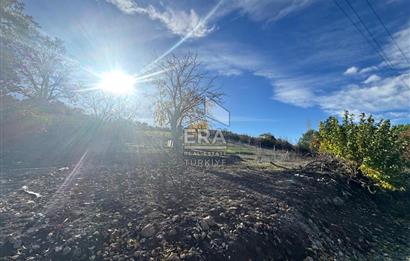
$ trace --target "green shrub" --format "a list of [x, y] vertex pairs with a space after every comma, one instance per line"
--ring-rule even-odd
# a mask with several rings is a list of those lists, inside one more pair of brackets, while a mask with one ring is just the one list
[[401, 135], [398, 128], [392, 127], [389, 120], [380, 120], [377, 124], [371, 115], [366, 117], [364, 113], [360, 115], [358, 123], [354, 121], [354, 115], [350, 114], [346, 111], [341, 123], [336, 117], [330, 117], [325, 121], [320, 123], [319, 135], [319, 152], [328, 153], [345, 160], [351, 164], [354, 168], [372, 180], [380, 187], [387, 190], [405, 189], [406, 185], [404, 169], [408, 163], [404, 156], [406, 155], [406, 148], [410, 142], [405, 135]]
[[297, 145], [299, 149], [300, 150], [304, 152], [315, 152], [316, 150], [316, 146], [315, 146], [318, 134], [318, 132], [312, 129], [306, 131], [299, 140]]

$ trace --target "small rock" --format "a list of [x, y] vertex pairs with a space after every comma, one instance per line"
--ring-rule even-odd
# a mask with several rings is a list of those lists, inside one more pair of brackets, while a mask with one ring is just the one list
[[334, 199], [333, 197], [333, 201], [332, 199], [334, 205], [337, 206], [341, 206], [345, 203], [344, 200], [343, 200], [339, 197], [335, 197]]
[[58, 252], [56, 253], [60, 252], [63, 248], [63, 246], [56, 246], [55, 248], [55, 252]]
[[176, 253], [172, 253], [165, 259], [168, 261], [178, 261], [180, 260], [177, 254]]
[[71, 248], [67, 246], [63, 249], [63, 253], [61, 254], [66, 255], [67, 255], [71, 252]]
[[196, 233], [194, 233], [193, 236], [196, 240], [199, 240], [200, 239], [200, 235]]
[[136, 258], [141, 257], [143, 256], [143, 251], [135, 251], [134, 253], [134, 257], [138, 257]]
[[199, 222], [202, 229], [204, 230], [208, 230], [209, 229], [209, 225], [207, 221], [203, 220], [202, 220]]
[[168, 234], [170, 235], [168, 236], [173, 236], [177, 235], [177, 231], [175, 229], [171, 229]]
[[142, 229], [141, 234], [144, 237], [151, 237], [155, 234], [156, 230], [155, 232], [155, 228], [152, 224], [148, 224]]
[[76, 248], [73, 253], [73, 255], [77, 257], [81, 256], [81, 249], [80, 248]]
[[209, 226], [211, 226], [215, 225], [215, 222], [211, 216], [208, 216], [203, 219], [203, 220], [207, 222]]
[[21, 247], [22, 243], [22, 241], [20, 240], [16, 240], [13, 245], [14, 248], [16, 249]]

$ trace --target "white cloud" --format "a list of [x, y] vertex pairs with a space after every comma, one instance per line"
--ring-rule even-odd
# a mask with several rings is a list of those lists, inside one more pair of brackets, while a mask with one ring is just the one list
[[282, 65], [276, 65], [262, 53], [254, 50], [250, 50], [248, 46], [235, 43], [223, 44], [225, 43], [208, 43], [199, 50], [199, 54], [204, 63], [204, 66], [209, 70], [215, 71], [224, 76], [237, 76], [247, 72], [259, 77], [265, 78], [272, 86], [273, 94], [272, 99], [282, 102], [305, 108], [317, 105], [314, 87], [319, 89], [324, 86], [328, 86], [338, 81], [337, 77], [333, 75], [320, 76], [314, 75], [305, 75], [301, 76], [295, 75], [290, 75], [284, 72], [287, 69]]
[[181, 36], [186, 36], [188, 35], [193, 38], [197, 38], [205, 36], [214, 30], [213, 26], [211, 27], [207, 25], [205, 21], [201, 19], [194, 9], [190, 9], [189, 11], [179, 10], [175, 10], [169, 7], [164, 11], [160, 11], [156, 9], [153, 5], [148, 5], [147, 7], [143, 7], [139, 5], [133, 0], [105, 0], [114, 5], [123, 12], [127, 14], [140, 14], [147, 15], [150, 19], [154, 20], [159, 21], [165, 25], [172, 33]]
[[346, 70], [344, 73], [344, 75], [353, 75], [358, 73], [359, 70], [360, 69], [355, 66], [353, 66], [347, 69]]
[[381, 77], [377, 76], [379, 75], [373, 74], [372, 75], [368, 77], [365, 81], [362, 81], [366, 84], [373, 83], [381, 80]]
[[296, 81], [292, 80], [278, 80], [272, 82], [273, 87], [273, 99], [282, 102], [286, 103], [305, 108], [313, 106], [315, 103], [315, 96], [313, 92], [308, 88], [307, 88], [297, 80]]
[[385, 69], [397, 71], [402, 70], [408, 71], [410, 68], [410, 46], [409, 42], [410, 36], [410, 25], [406, 25], [402, 30], [400, 30], [392, 35], [394, 40], [390, 40], [383, 48], [383, 53], [386, 58], [382, 62], [377, 65], [370, 66], [363, 69], [359, 71], [360, 74], [364, 74]]
[[254, 75], [262, 77], [269, 79], [273, 88], [273, 94], [272, 99], [285, 103], [293, 105], [300, 107], [307, 108], [316, 105], [316, 95], [314, 91], [314, 87], [318, 87], [323, 85], [327, 83], [329, 79], [325, 76], [321, 77], [317, 76], [291, 76], [281, 73], [280, 70], [260, 70], [254, 72]]
[[[409, 72], [410, 66], [410, 46], [409, 42], [410, 36], [410, 24], [392, 35], [394, 40], [390, 40], [383, 48], [383, 54], [388, 58], [376, 65], [373, 65], [360, 69], [354, 66], [347, 69], [344, 73], [346, 75], [353, 75], [357, 74], [366, 75], [377, 71], [381, 72], [385, 70], [395, 71], [400, 73], [400, 71]], [[363, 83], [368, 83], [380, 80], [378, 76], [373, 74], [366, 79]]]
[[[286, 68], [282, 65], [276, 65], [264, 55], [256, 51], [252, 51], [244, 45], [219, 43], [208, 46], [199, 53], [205, 58], [205, 65], [208, 69], [217, 71], [225, 75], [239, 75], [245, 72], [252, 73], [256, 76], [262, 77], [269, 81], [272, 86], [273, 94], [272, 99], [285, 103], [304, 108], [317, 106], [327, 112], [338, 114], [346, 110], [356, 113], [366, 112], [392, 119], [409, 114], [410, 90], [404, 83], [410, 84], [410, 74], [403, 74], [393, 77], [383, 78], [375, 74], [371, 75], [358, 85], [351, 84], [349, 85], [343, 84], [344, 80], [342, 76], [328, 74], [324, 75], [291, 75], [286, 72]], [[346, 70], [347, 75], [358, 74], [367, 69], [364, 73], [376, 70], [377, 66], [371, 66], [361, 70], [354, 66]], [[328, 88], [333, 85], [339, 86], [337, 90]]]
[[[380, 118], [403, 119], [409, 119], [410, 113], [410, 65], [409, 61], [410, 53], [410, 46], [409, 42], [410, 36], [410, 25], [406, 25], [403, 29], [393, 34], [394, 41], [391, 41], [383, 47], [383, 51], [394, 68], [398, 75], [391, 77], [383, 78], [376, 74], [369, 75], [363, 82], [364, 86], [349, 86], [328, 95], [320, 96], [316, 98], [317, 105], [326, 111], [334, 113], [341, 112], [346, 109], [355, 112], [362, 112], [371, 113]], [[366, 67], [360, 70], [354, 66], [347, 69], [344, 74], [348, 75], [359, 74], [367, 74], [377, 71], [390, 70], [385, 60], [379, 64]]]
[[360, 74], [364, 74], [372, 72], [377, 70], [380, 68], [377, 66], [368, 66], [370, 67], [366, 67], [360, 70], [359, 73]]
[[[189, 9], [181, 10], [174, 8], [170, 5], [163, 7], [163, 11], [159, 10], [153, 3], [147, 6], [140, 5], [137, 0], [105, 0], [114, 5], [123, 12], [127, 14], [140, 14], [148, 16], [151, 20], [160, 21], [173, 33], [180, 36], [185, 36], [189, 33], [191, 38], [198, 38], [206, 36], [214, 30], [216, 26], [209, 26], [206, 21], [202, 20], [198, 14], [193, 8]], [[280, 19], [309, 6], [317, 0], [224, 0], [214, 1], [215, 6], [223, 5], [217, 12], [211, 11], [215, 19], [224, 16], [233, 12], [238, 12], [246, 16], [255, 21], [275, 21]], [[164, 6], [164, 2], [160, 2], [160, 6]]]
[[249, 51], [247, 47], [243, 45], [239, 44], [229, 43], [230, 44], [222, 43], [208, 43], [202, 46], [198, 52], [203, 62], [205, 67], [209, 70], [215, 71], [222, 75], [227, 76], [232, 76], [239, 75], [246, 71], [250, 72], [254, 72], [266, 67], [267, 62], [265, 61], [265, 57], [256, 52]]
[[[219, 44], [207, 49], [202, 53], [205, 59], [205, 64], [208, 69], [217, 71], [224, 75], [239, 75], [245, 72], [252, 73], [256, 76], [263, 77], [271, 83], [273, 92], [272, 99], [285, 103], [305, 108], [316, 106], [329, 113], [338, 113], [348, 110], [355, 113], [364, 112], [392, 119], [409, 118], [410, 90], [405, 83], [410, 86], [410, 79], [408, 71], [400, 70], [398, 75], [391, 77], [385, 77], [382, 69], [387, 69], [380, 64], [370, 65], [364, 68], [353, 66], [345, 70], [344, 75], [354, 75], [358, 77], [347, 78], [340, 75], [329, 74], [321, 75], [291, 74], [290, 66], [283, 64], [276, 64], [265, 55], [257, 50], [251, 50], [246, 46], [235, 43]], [[394, 36], [402, 50], [410, 47], [404, 38], [410, 39], [410, 29], [406, 28], [394, 34]], [[393, 42], [383, 46], [386, 54], [395, 58], [396, 63], [402, 62], [401, 68], [405, 68], [403, 63], [400, 59], [401, 54], [394, 50]], [[357, 85], [346, 84], [352, 80], [357, 81]]]
[[391, 111], [396, 111], [403, 112], [408, 111], [410, 102], [410, 90], [404, 83], [410, 84], [410, 78], [408, 74], [394, 77], [390, 77], [379, 81], [378, 82], [366, 87], [362, 86], [351, 86], [329, 94], [327, 95], [316, 97], [317, 104], [323, 109], [332, 113], [338, 113], [344, 110], [347, 110], [355, 112], [363, 112], [377, 114], [385, 113]]
[[395, 120], [400, 119], [410, 119], [410, 111], [406, 112], [402, 111], [404, 112], [388, 112], [376, 115], [378, 118], [391, 119]]
[[[285, 103], [304, 108], [316, 106], [329, 113], [334, 114], [340, 114], [347, 110], [357, 114], [363, 112], [386, 118], [397, 119], [409, 118], [410, 110], [410, 90], [406, 84], [410, 84], [410, 74], [403, 74], [398, 76], [383, 79], [373, 80], [362, 86], [356, 85], [351, 85], [343, 86], [337, 91], [329, 92], [325, 92], [323, 88], [319, 91], [313, 88], [319, 86], [321, 78], [315, 77], [304, 79], [292, 79], [272, 80], [273, 92], [273, 99]], [[368, 77], [375, 79], [376, 77]]]
[[273, 21], [278, 20], [290, 14], [298, 11], [302, 9], [311, 5], [315, 0], [236, 0], [234, 1], [229, 1], [227, 5], [227, 10], [237, 10], [241, 13], [246, 15], [255, 21]]
[[390, 42], [384, 49], [384, 51], [387, 55], [389, 60], [394, 67], [402, 69], [409, 69], [410, 67], [410, 29], [410, 25], [407, 25], [405, 28], [395, 33], [394, 33], [393, 37], [394, 41], [390, 41]]
[[132, 14], [138, 12], [143, 12], [143, 8], [138, 8], [132, 0], [105, 0], [108, 2], [114, 5], [123, 12], [128, 14]]

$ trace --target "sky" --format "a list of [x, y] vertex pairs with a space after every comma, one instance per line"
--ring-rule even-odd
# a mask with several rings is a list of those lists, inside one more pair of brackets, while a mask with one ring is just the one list
[[[55, 1], [37, 0], [25, 2], [26, 12], [37, 21], [45, 33], [62, 39], [70, 56], [78, 62], [84, 70], [102, 73], [117, 68], [131, 74], [140, 74], [148, 67], [154, 67], [157, 61], [163, 59], [171, 52], [178, 54], [193, 52], [198, 54], [204, 70], [216, 77], [215, 86], [225, 93], [223, 107], [229, 111], [231, 119], [228, 129], [240, 133], [255, 135], [268, 132], [295, 143], [309, 127], [318, 128], [319, 122], [331, 115], [341, 115], [345, 109], [357, 114], [363, 112], [372, 114], [377, 118], [389, 118], [395, 124], [410, 123], [410, 1], [402, 0], [219, 0], [196, 1], [192, 0], [167, 1], [127, 0], [63, 0]], [[148, 82], [137, 87], [141, 89], [153, 88]], [[141, 116], [141, 120], [149, 118], [148, 114]], [[144, 94], [140, 104], [144, 104]]]

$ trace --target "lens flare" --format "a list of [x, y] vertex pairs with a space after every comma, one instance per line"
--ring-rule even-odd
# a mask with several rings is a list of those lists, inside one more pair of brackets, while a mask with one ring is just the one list
[[133, 76], [126, 73], [122, 71], [112, 71], [102, 74], [100, 78], [100, 82], [98, 84], [98, 88], [106, 92], [108, 92], [117, 95], [123, 95], [130, 94], [133, 90], [136, 83], [136, 79]]

